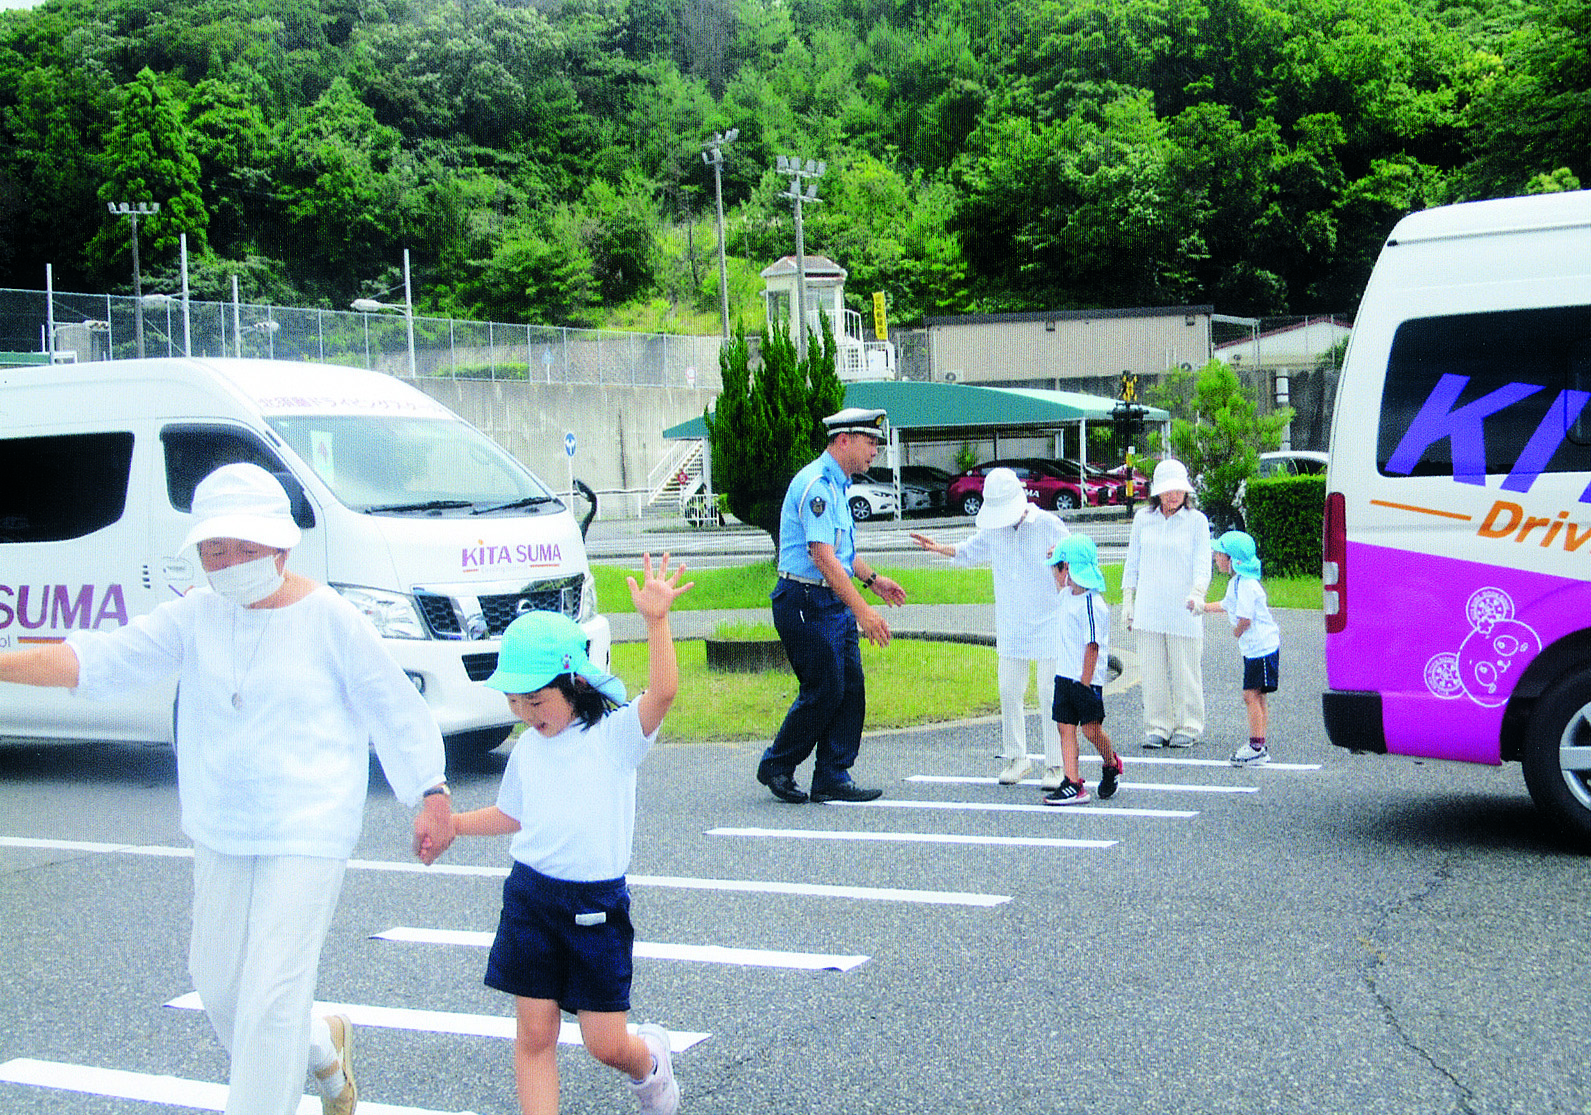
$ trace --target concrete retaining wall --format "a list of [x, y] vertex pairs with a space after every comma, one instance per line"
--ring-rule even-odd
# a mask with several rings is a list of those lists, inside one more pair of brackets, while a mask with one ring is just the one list
[[[601, 494], [644, 489], [651, 470], [680, 444], [663, 439], [662, 430], [699, 416], [717, 400], [717, 388], [599, 386], [421, 378], [413, 384], [485, 432], [556, 490], [568, 490], [569, 464], [564, 451], [565, 433], [574, 432], [577, 442], [573, 474]], [[634, 515], [634, 496], [626, 500], [603, 500], [603, 517]]]

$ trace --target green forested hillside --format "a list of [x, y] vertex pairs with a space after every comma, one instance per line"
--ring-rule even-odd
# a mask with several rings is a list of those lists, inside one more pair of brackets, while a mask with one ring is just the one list
[[1351, 310], [1385, 231], [1403, 211], [1441, 202], [1591, 184], [1591, 0], [318, 0], [52, 0], [35, 10], [0, 12], [0, 286], [39, 288], [48, 262], [59, 288], [124, 290], [131, 284], [127, 221], [107, 214], [106, 201], [159, 200], [163, 211], [142, 224], [145, 273], [173, 270], [178, 232], [187, 232], [198, 295], [225, 298], [237, 273], [247, 300], [336, 305], [394, 283], [403, 248], [412, 249], [420, 310], [502, 320], [716, 331], [718, 289], [712, 182], [700, 145], [716, 131], [740, 130], [723, 163], [728, 247], [736, 309], [754, 312], [758, 268], [793, 249], [790, 214], [773, 162], [780, 153], [827, 161], [818, 204], [807, 207], [806, 246], [846, 265], [858, 309], [872, 290], [887, 291], [893, 321], [946, 312], [1213, 302], [1224, 312], [1251, 314]]

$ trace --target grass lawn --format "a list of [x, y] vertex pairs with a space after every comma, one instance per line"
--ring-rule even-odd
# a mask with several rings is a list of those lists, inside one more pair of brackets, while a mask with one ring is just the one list
[[[896, 639], [884, 650], [862, 641], [862, 656], [867, 679], [867, 729], [896, 728], [998, 713], [995, 683], [996, 655], [993, 647]], [[704, 644], [700, 639], [676, 643], [681, 669], [681, 693], [665, 721], [664, 736], [671, 741], [768, 741], [777, 729], [796, 694], [795, 675], [782, 670], [753, 674], [708, 672]], [[647, 648], [642, 642], [614, 646], [612, 667], [633, 695], [646, 686]], [[923, 678], [934, 678], [934, 685], [923, 685]]]
[[[998, 699], [994, 682], [997, 657], [993, 647], [896, 639], [884, 650], [862, 641], [862, 655], [867, 678], [869, 729], [904, 727], [998, 713]], [[674, 741], [765, 741], [772, 737], [796, 693], [794, 675], [781, 671], [750, 674], [708, 672], [703, 641], [691, 640], [677, 643], [682, 675], [681, 694], [665, 722], [664, 735]], [[773, 560], [743, 566], [686, 572], [697, 585], [676, 604], [677, 610], [768, 609], [768, 593], [777, 572]], [[910, 603], [986, 603], [992, 600], [992, 576], [988, 569], [917, 568], [893, 570], [884, 569], [904, 586]], [[1322, 605], [1319, 577], [1267, 578], [1264, 583], [1272, 606], [1317, 609]], [[633, 612], [624, 576], [639, 576], [639, 569], [592, 566], [604, 612]], [[633, 694], [645, 686], [647, 667], [646, 646], [639, 643], [614, 646], [613, 667]], [[724, 625], [718, 637], [770, 638], [771, 619], [766, 623]], [[1121, 565], [1104, 566], [1109, 602], [1120, 603]], [[1224, 595], [1227, 578], [1216, 572], [1207, 597], [1217, 601]]]
[[[696, 586], [675, 605], [678, 610], [767, 609], [769, 592], [776, 577], [776, 563], [771, 559], [749, 565], [703, 570], [686, 569], [686, 579], [694, 581]], [[951, 604], [992, 602], [992, 572], [986, 568], [919, 567], [895, 570], [884, 564], [875, 565], [899, 582], [906, 591], [909, 604]], [[1271, 607], [1320, 609], [1321, 605], [1321, 579], [1317, 577], [1265, 577], [1264, 583]], [[592, 566], [602, 610], [609, 613], [633, 613], [624, 576], [640, 576], [640, 570], [608, 566]], [[1102, 566], [1107, 583], [1106, 598], [1112, 604], [1120, 603], [1121, 564]], [[1207, 599], [1218, 600], [1224, 595], [1227, 578], [1216, 571], [1213, 575]]]

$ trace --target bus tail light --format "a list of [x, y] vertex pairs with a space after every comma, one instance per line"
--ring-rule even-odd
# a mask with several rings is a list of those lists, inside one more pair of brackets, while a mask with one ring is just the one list
[[1323, 595], [1323, 611], [1327, 634], [1341, 633], [1345, 628], [1347, 621], [1347, 591], [1345, 511], [1345, 500], [1342, 492], [1329, 492], [1326, 498], [1323, 519], [1322, 579]]

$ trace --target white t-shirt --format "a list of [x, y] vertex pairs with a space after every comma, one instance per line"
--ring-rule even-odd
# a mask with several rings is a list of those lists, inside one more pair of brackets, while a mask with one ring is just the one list
[[952, 564], [960, 566], [991, 564], [993, 573], [997, 653], [1002, 657], [1017, 659], [1043, 659], [1052, 655], [1055, 624], [1059, 607], [1053, 575], [1046, 559], [1055, 545], [1069, 533], [1065, 523], [1052, 513], [1030, 505], [1025, 519], [1014, 527], [980, 530], [956, 546]]
[[546, 876], [576, 882], [616, 879], [627, 873], [632, 851], [635, 820], [636, 770], [658, 736], [643, 734], [635, 701], [614, 710], [588, 730], [579, 720], [549, 739], [530, 729], [522, 733], [511, 752], [495, 805], [522, 825], [511, 837], [511, 857]]
[[1223, 606], [1233, 627], [1246, 617], [1252, 625], [1237, 639], [1240, 652], [1246, 659], [1262, 657], [1279, 649], [1279, 627], [1269, 610], [1267, 596], [1261, 582], [1253, 578], [1234, 575], [1229, 582], [1223, 600]]
[[226, 855], [293, 855], [346, 858], [354, 851], [362, 825], [372, 743], [396, 798], [413, 807], [425, 789], [443, 782], [445, 759], [441, 737], [427, 704], [382, 644], [368, 620], [332, 589], [320, 585], [302, 600], [275, 610], [239, 608], [204, 586], [113, 631], [76, 631], [66, 638], [79, 660], [78, 696], [104, 698], [180, 675], [177, 726], [178, 779], [183, 831], [194, 841]]
[[1128, 550], [1123, 569], [1122, 589], [1135, 591], [1134, 630], [1189, 637], [1203, 637], [1203, 617], [1190, 612], [1185, 604], [1189, 596], [1197, 594], [1201, 601], [1207, 591], [1211, 575], [1210, 528], [1205, 514], [1185, 505], [1169, 518], [1151, 506], [1141, 509], [1133, 518]]
[[[1075, 594], [1069, 585], [1056, 594], [1059, 601], [1059, 622], [1053, 646], [1057, 676], [1073, 679], [1089, 685], [1104, 685], [1108, 675], [1110, 610], [1102, 595], [1094, 590]], [[1092, 678], [1081, 677], [1088, 643], [1098, 643], [1098, 651]]]

